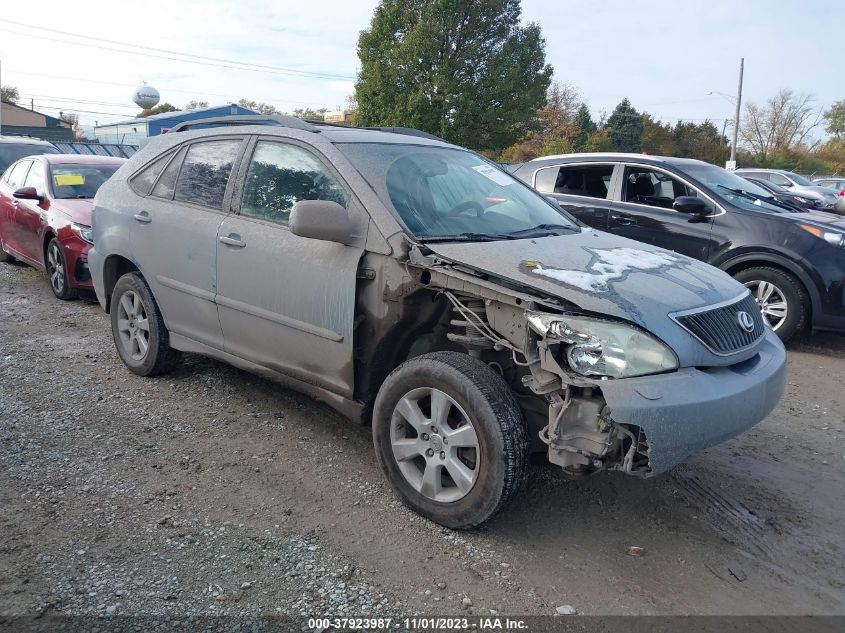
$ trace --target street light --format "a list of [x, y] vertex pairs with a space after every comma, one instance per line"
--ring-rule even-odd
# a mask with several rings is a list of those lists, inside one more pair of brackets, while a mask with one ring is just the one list
[[736, 168], [736, 155], [740, 122], [741, 99], [742, 95], [744, 64], [744, 58], [741, 58], [740, 63], [739, 78], [737, 94], [735, 98], [728, 94], [716, 91], [708, 91], [706, 95], [719, 95], [735, 105], [735, 113], [733, 131], [733, 141], [731, 148], [730, 160], [726, 164], [726, 168], [732, 170]]

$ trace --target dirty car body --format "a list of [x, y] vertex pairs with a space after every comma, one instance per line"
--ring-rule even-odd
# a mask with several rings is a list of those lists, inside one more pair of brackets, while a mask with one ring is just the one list
[[[104, 309], [112, 311], [116, 344], [130, 370], [148, 372], [121, 349], [122, 322], [113, 314], [127, 277], [135, 277], [135, 295], [147, 296], [136, 280], [143, 279], [160, 311], [170, 349], [205, 353], [297, 388], [374, 427], [374, 436], [390, 432], [378, 457], [394, 488], [411, 507], [448, 526], [465, 527], [485, 521], [499, 505], [483, 502], [483, 495], [505, 495], [494, 480], [502, 461], [509, 463], [504, 477], [522, 477], [510, 453], [544, 452], [573, 477], [610, 469], [643, 476], [664, 472], [691, 454], [736, 435], [763, 419], [777, 404], [785, 385], [785, 352], [744, 287], [719, 270], [684, 256], [587, 228], [515, 178], [473, 153], [425, 136], [321, 126], [281, 119], [278, 126], [241, 126], [172, 134], [151, 141], [98, 192], [94, 217], [94, 246], [89, 255], [95, 290]], [[211, 209], [200, 199], [177, 199], [172, 186], [155, 195], [159, 181], [175, 170], [177, 185], [185, 170], [168, 166], [191, 155], [193, 145], [230, 139], [231, 163], [217, 174], [222, 193]], [[274, 161], [307, 170], [313, 186], [274, 197], [280, 212], [256, 213], [256, 173]], [[466, 381], [452, 388], [448, 380], [413, 381], [437, 362], [466, 373]], [[481, 421], [495, 397], [499, 414], [520, 423], [489, 432]], [[526, 443], [508, 444], [508, 435], [525, 433]], [[468, 500], [480, 500], [485, 509], [471, 511]], [[487, 386], [475, 393], [469, 385], [481, 380]], [[509, 455], [495, 454], [505, 444]]]

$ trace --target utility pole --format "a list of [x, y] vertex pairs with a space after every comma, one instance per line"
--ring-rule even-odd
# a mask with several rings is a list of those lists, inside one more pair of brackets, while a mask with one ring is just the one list
[[736, 157], [740, 120], [741, 101], [743, 82], [744, 62], [744, 58], [741, 58], [740, 65], [738, 88], [737, 93], [733, 135], [733, 142], [731, 148], [730, 160], [726, 168], [731, 169], [736, 169]]

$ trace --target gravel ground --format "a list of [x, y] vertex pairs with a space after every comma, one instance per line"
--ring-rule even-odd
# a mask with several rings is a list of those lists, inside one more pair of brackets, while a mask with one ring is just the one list
[[534, 467], [527, 489], [508, 510], [477, 531], [449, 531], [409, 512], [392, 495], [375, 463], [369, 433], [316, 402], [213, 360], [188, 355], [174, 374], [147, 380], [127, 372], [115, 355], [106, 316], [91, 297], [71, 302], [55, 301], [42, 274], [18, 264], [0, 264], [0, 607], [0, 615], [157, 615], [161, 616], [270, 615], [552, 614], [565, 605], [583, 614], [845, 614], [845, 555], [841, 542], [845, 500], [845, 391], [845, 339], [831, 335], [813, 337], [792, 346], [788, 392], [775, 414], [743, 436], [693, 459], [668, 476], [642, 481], [611, 473], [572, 483], [550, 467]]

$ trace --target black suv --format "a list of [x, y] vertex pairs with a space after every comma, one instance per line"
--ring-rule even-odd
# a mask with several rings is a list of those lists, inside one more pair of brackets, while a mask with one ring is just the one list
[[595, 153], [543, 157], [515, 167], [512, 172], [541, 192], [557, 200], [564, 209], [589, 226], [682, 253], [723, 269], [751, 289], [769, 324], [784, 341], [809, 324], [814, 329], [845, 330], [845, 218], [819, 211], [801, 212], [774, 199], [768, 191], [719, 167], [698, 160], [630, 154]]

